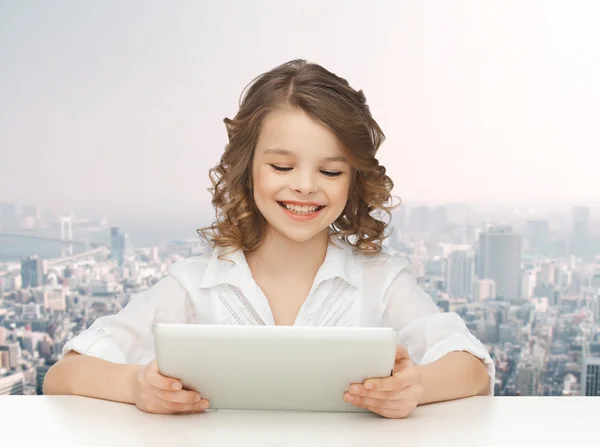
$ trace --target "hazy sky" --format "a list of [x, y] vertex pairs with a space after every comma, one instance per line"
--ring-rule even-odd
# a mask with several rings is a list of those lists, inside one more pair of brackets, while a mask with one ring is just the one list
[[287, 60], [302, 57], [318, 63], [348, 79], [353, 86], [364, 90], [373, 113], [388, 137], [379, 157], [397, 184], [395, 192], [407, 202], [489, 200], [583, 201], [600, 199], [600, 26], [600, 2], [590, 1], [360, 1], [84, 1], [0, 0], [0, 200], [34, 202], [111, 213], [149, 213], [160, 216], [208, 207], [208, 169], [217, 162], [226, 140], [222, 118], [234, 116], [241, 91], [255, 76]]

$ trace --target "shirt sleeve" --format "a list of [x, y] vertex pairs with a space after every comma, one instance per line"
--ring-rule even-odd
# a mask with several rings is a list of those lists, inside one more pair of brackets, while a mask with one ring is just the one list
[[409, 269], [405, 266], [393, 279], [385, 295], [383, 319], [385, 325], [398, 329], [398, 343], [406, 347], [412, 360], [417, 364], [429, 364], [454, 351], [463, 351], [468, 352], [481, 360], [487, 368], [489, 379], [489, 395], [494, 395], [495, 373], [495, 365], [484, 345], [471, 333], [460, 316], [454, 312], [441, 312], [437, 307], [432, 298], [419, 286]]
[[158, 322], [181, 323], [186, 323], [186, 305], [187, 293], [172, 276], [167, 276], [145, 291], [135, 295], [123, 309], [116, 314], [100, 317], [87, 329], [81, 332], [66, 343], [62, 351], [63, 355], [73, 350], [81, 354], [97, 357], [114, 363], [129, 364], [146, 364], [154, 359], [155, 353], [152, 329], [153, 324]]

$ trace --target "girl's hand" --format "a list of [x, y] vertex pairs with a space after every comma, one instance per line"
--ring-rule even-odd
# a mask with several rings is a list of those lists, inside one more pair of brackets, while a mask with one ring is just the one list
[[165, 414], [182, 413], [195, 413], [204, 411], [209, 406], [209, 402], [201, 398], [200, 394], [194, 391], [183, 390], [181, 382], [175, 379], [161, 375], [158, 371], [156, 359], [146, 366], [141, 366], [135, 378], [134, 391], [135, 404], [140, 410], [151, 413], [161, 413]]
[[417, 406], [423, 394], [423, 388], [421, 383], [418, 369], [410, 359], [408, 352], [403, 346], [397, 346], [394, 372], [392, 376], [380, 379], [367, 379], [364, 384], [353, 384], [350, 388], [349, 393], [345, 394], [344, 399], [357, 407], [361, 407], [387, 418], [406, 418]]

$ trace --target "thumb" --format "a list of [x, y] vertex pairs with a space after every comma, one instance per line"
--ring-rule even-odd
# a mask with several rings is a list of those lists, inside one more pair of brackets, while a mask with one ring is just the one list
[[410, 360], [410, 356], [408, 352], [407, 348], [401, 345], [397, 345], [396, 350], [396, 362], [397, 362], [401, 360], [406, 359]]
[[403, 369], [412, 362], [411, 361], [408, 351], [404, 346], [398, 345], [396, 349], [395, 363], [394, 372], [398, 372]]

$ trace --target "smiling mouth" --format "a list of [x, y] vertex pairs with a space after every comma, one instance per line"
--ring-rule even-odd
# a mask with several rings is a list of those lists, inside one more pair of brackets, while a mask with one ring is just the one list
[[310, 215], [318, 212], [322, 210], [326, 206], [320, 205], [298, 205], [285, 202], [277, 201], [280, 206], [288, 211], [298, 215]]

